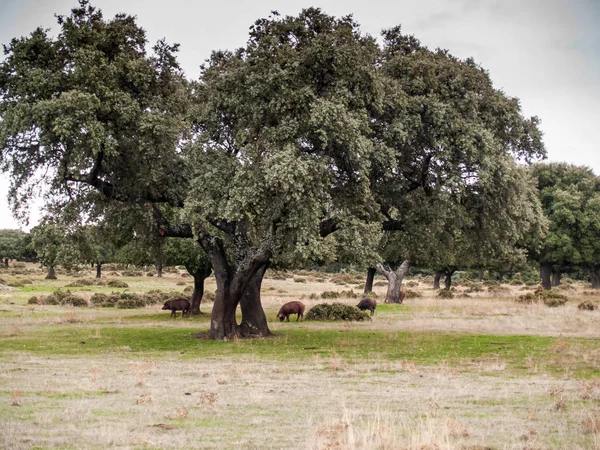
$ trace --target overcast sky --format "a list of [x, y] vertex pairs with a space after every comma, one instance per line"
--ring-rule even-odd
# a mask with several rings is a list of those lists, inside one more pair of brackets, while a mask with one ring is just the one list
[[[313, 1], [302, 4], [296, 0], [215, 1], [191, 0], [97, 0], [92, 3], [99, 7], [107, 19], [120, 12], [136, 15], [151, 43], [163, 37], [170, 43], [181, 43], [179, 61], [189, 78], [198, 78], [200, 64], [215, 50], [240, 48], [246, 41], [249, 27], [256, 19], [266, 17], [274, 9], [285, 15], [296, 15], [303, 8], [315, 6], [334, 16], [352, 14], [365, 32], [377, 37], [382, 29], [401, 24], [404, 32], [414, 34], [429, 48], [445, 48], [458, 57], [472, 57], [489, 71], [495, 85], [510, 96], [519, 98], [525, 115], [538, 115], [550, 161], [564, 161], [593, 168], [597, 175], [600, 171], [600, 0], [419, 0], [372, 0], [368, 1], [342, 0]], [[54, 14], [68, 15], [77, 0], [0, 0], [0, 43], [6, 44], [14, 37], [27, 35], [38, 26], [58, 31]], [[19, 228], [19, 224], [13, 220], [5, 196], [8, 186], [8, 179], [0, 173], [0, 228]], [[31, 220], [34, 225], [39, 215], [33, 211]]]

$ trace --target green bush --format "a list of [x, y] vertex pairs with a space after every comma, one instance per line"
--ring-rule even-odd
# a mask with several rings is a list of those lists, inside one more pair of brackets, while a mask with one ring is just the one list
[[365, 312], [363, 312], [354, 307], [340, 303], [329, 304], [325, 303], [314, 306], [306, 315], [306, 320], [327, 321], [362, 321], [371, 320], [370, 316]]
[[340, 293], [336, 291], [325, 291], [320, 294], [321, 298], [326, 299], [335, 299], [340, 298]]
[[446, 289], [442, 289], [438, 292], [437, 297], [445, 299], [454, 298], [454, 293], [451, 291]]
[[405, 299], [409, 299], [422, 297], [422, 295], [420, 292], [413, 290], [408, 289], [404, 291], [405, 295]]
[[120, 280], [110, 280], [106, 283], [109, 287], [122, 288], [128, 288], [129, 286], [128, 284]]
[[107, 302], [108, 302], [109, 296], [103, 293], [94, 293], [90, 299], [90, 300], [93, 305], [101, 305]]
[[33, 296], [29, 298], [27, 303], [30, 304], [37, 304], [39, 303], [39, 299], [35, 296]]
[[75, 295], [70, 295], [62, 299], [64, 305], [70, 305], [76, 307], [87, 307], [88, 305], [87, 301], [83, 298]]
[[362, 297], [369, 297], [378, 298], [378, 296], [375, 292], [371, 291], [369, 291], [367, 292], [362, 294]]
[[568, 297], [564, 295], [551, 290], [545, 290], [539, 289], [531, 293], [526, 294], [518, 297], [517, 302], [527, 304], [536, 303], [541, 300], [545, 305], [551, 307], [555, 307], [560, 306], [564, 304], [568, 301]]

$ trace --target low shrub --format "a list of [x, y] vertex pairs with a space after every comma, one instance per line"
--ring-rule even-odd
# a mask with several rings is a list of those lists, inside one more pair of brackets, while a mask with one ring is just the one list
[[211, 291], [205, 291], [203, 295], [202, 301], [205, 302], [214, 302], [216, 293]]
[[109, 301], [109, 296], [103, 293], [94, 293], [90, 299], [90, 302], [94, 305], [101, 305]]
[[483, 286], [481, 284], [475, 283], [474, 283], [466, 289], [466, 292], [469, 293], [483, 292], [484, 290]]
[[191, 293], [189, 294], [193, 293], [194, 287], [191, 285], [189, 285], [185, 287], [183, 291], [185, 293]]
[[14, 282], [9, 282], [8, 285], [10, 287], [24, 287], [25, 285], [20, 281], [12, 281]]
[[369, 297], [378, 298], [378, 296], [375, 292], [371, 291], [369, 291], [367, 292], [362, 294], [362, 297]]
[[30, 304], [39, 304], [39, 299], [35, 296], [33, 296], [29, 298], [27, 303]]
[[414, 287], [418, 287], [420, 282], [411, 280], [405, 283], [406, 287], [410, 288]]
[[127, 271], [122, 271], [122, 276], [133, 277], [138, 277], [143, 276], [143, 273], [141, 271], [137, 271], [125, 270]]
[[379, 281], [374, 283], [374, 287], [388, 286], [388, 282], [386, 281]]
[[301, 277], [295, 277], [294, 280], [294, 282], [299, 283], [306, 283], [306, 279]]
[[154, 275], [155, 274], [151, 272], [147, 272], [146, 275], [148, 277], [153, 277]]
[[420, 292], [414, 290], [408, 289], [404, 291], [405, 295], [405, 299], [419, 298], [423, 296], [422, 295]]
[[586, 300], [578, 305], [578, 309], [582, 310], [593, 311], [598, 309], [598, 304], [592, 301], [588, 300]]
[[108, 281], [107, 282], [107, 286], [111, 287], [120, 288], [128, 288], [129, 286], [128, 284], [120, 280], [110, 280]]
[[353, 306], [337, 303], [329, 304], [325, 303], [314, 306], [306, 315], [306, 320], [327, 321], [366, 321], [371, 319], [368, 313], [359, 310]]
[[445, 289], [440, 289], [437, 295], [440, 298], [447, 299], [454, 298], [454, 294], [452, 291]]
[[568, 300], [567, 296], [563, 295], [551, 290], [546, 290], [538, 289], [535, 291], [518, 297], [517, 302], [527, 304], [536, 303], [541, 300], [546, 306], [551, 307], [556, 307], [565, 304]]
[[178, 286], [186, 286], [186, 282], [183, 281], [179, 281], [175, 284]]
[[326, 299], [335, 299], [340, 298], [340, 293], [336, 291], [325, 291], [320, 294], [320, 296], [321, 298]]
[[63, 303], [67, 305], [70, 305], [76, 307], [86, 307], [88, 306], [88, 302], [83, 298], [75, 295], [70, 295], [64, 298], [63, 299]]

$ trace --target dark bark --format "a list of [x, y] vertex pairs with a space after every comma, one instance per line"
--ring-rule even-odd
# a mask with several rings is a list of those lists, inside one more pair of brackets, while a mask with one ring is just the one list
[[9, 259], [7, 258], [5, 258], [4, 261], [5, 268], [8, 269], [9, 267]]
[[482, 280], [483, 282], [484, 271], [482, 268], [479, 272], [478, 280], [481, 282]]
[[596, 267], [593, 267], [589, 269], [589, 275], [591, 283], [593, 289], [600, 289], [600, 268]]
[[402, 303], [403, 298], [401, 295], [402, 284], [404, 277], [410, 268], [410, 260], [405, 260], [396, 271], [390, 269], [385, 267], [379, 263], [377, 265], [377, 270], [381, 272], [388, 280], [388, 288], [385, 301], [387, 303]]
[[540, 272], [543, 290], [551, 290], [551, 283], [552, 265], [550, 264], [540, 264]]
[[156, 263], [157, 276], [158, 278], [162, 278], [163, 268], [162, 262], [160, 261]]
[[57, 279], [54, 267], [55, 266], [51, 265], [48, 268], [48, 273], [45, 279], [50, 279], [54, 280]]
[[97, 264], [96, 267], [96, 278], [99, 279], [101, 278], [101, 264]]
[[456, 272], [453, 270], [451, 270], [445, 273], [445, 287], [448, 291], [451, 288], [452, 278], [453, 273]]
[[498, 278], [497, 276], [499, 283], [502, 283], [504, 278], [504, 272], [498, 272]]
[[561, 281], [562, 274], [560, 269], [555, 269], [552, 271], [551, 284], [551, 285], [555, 287], [560, 285]]
[[[253, 330], [249, 327], [239, 327], [235, 316], [237, 307], [245, 293], [246, 289], [256, 273], [262, 269], [266, 269], [271, 257], [271, 251], [252, 247], [243, 229], [235, 231], [234, 240], [234, 252], [238, 257], [240, 262], [236, 266], [232, 266], [228, 261], [226, 249], [222, 240], [208, 234], [200, 236], [198, 241], [210, 258], [217, 285], [216, 296], [211, 315], [211, 323], [209, 335], [213, 340], [224, 340], [239, 337], [254, 336], [255, 334], [247, 334]], [[260, 295], [249, 295], [244, 304], [245, 317], [253, 326], [258, 325], [259, 329], [264, 330], [260, 317], [264, 314], [260, 300]], [[259, 280], [254, 279], [251, 292], [256, 293], [256, 288], [260, 289], [263, 272]]]
[[433, 288], [436, 289], [440, 289], [440, 280], [443, 273], [444, 272], [439, 271], [435, 273], [434, 277]]
[[250, 336], [265, 337], [271, 335], [268, 325], [266, 316], [262, 307], [260, 294], [263, 277], [269, 264], [264, 264], [266, 265], [258, 270], [248, 283], [241, 299], [240, 304], [242, 315], [242, 320], [240, 326], [240, 331], [242, 336]]
[[202, 314], [200, 308], [201, 301], [203, 297], [204, 291], [204, 282], [207, 277], [211, 275], [212, 269], [208, 266], [198, 268], [186, 267], [188, 273], [193, 277], [194, 281], [194, 289], [192, 294], [191, 307], [191, 315], [198, 315]]
[[373, 286], [374, 278], [376, 273], [376, 269], [374, 268], [368, 268], [367, 272], [367, 276], [364, 291], [364, 293], [372, 292], [373, 290]]

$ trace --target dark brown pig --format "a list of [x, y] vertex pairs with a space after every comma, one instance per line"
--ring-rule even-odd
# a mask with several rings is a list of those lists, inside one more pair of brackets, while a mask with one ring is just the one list
[[289, 323], [289, 318], [290, 314], [297, 314], [297, 322], [303, 316], [305, 308], [304, 304], [298, 301], [293, 301], [284, 304], [280, 309], [277, 315], [281, 323], [285, 318]]
[[363, 298], [356, 306], [362, 311], [366, 310], [370, 310], [371, 311], [371, 315], [374, 315], [377, 303], [375, 299], [366, 297], [368, 298]]
[[176, 313], [177, 309], [182, 311], [182, 317], [187, 314], [189, 315], [190, 307], [190, 303], [187, 299], [181, 298], [166, 301], [162, 309], [163, 310], [172, 310], [171, 317], [177, 317]]

